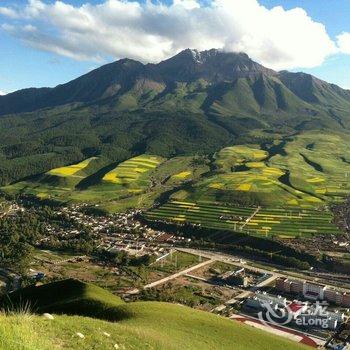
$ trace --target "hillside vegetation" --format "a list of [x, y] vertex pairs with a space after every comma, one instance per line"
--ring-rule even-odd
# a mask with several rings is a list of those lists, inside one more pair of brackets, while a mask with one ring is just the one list
[[169, 158], [176, 156], [202, 154], [211, 154], [233, 144], [273, 142], [277, 135], [293, 135], [306, 130], [349, 131], [350, 92], [303, 73], [276, 72], [260, 65], [241, 53], [228, 53], [212, 50], [201, 52], [186, 50], [159, 64], [144, 64], [132, 60], [124, 59], [101, 67], [75, 80], [51, 89], [26, 89], [0, 97], [0, 184], [6, 184], [70, 164], [74, 164], [95, 156], [101, 156], [107, 158], [107, 164], [118, 163], [145, 153]]
[[[194, 349], [217, 349], [220, 343], [220, 349], [229, 349], [246, 350], [250, 349], [265, 350], [284, 349], [288, 350], [307, 349], [307, 347], [224, 318], [211, 314], [177, 305], [154, 302], [141, 302], [125, 304], [113, 295], [98, 288], [75, 281], [68, 280], [41, 287], [27, 289], [21, 292], [23, 300], [38, 300], [37, 309], [41, 312], [49, 310], [61, 315], [54, 315], [54, 319], [50, 320], [38, 315], [14, 314], [0, 315], [0, 348], [8, 350], [89, 349]], [[67, 310], [71, 310], [72, 315], [62, 315]], [[100, 318], [112, 320], [119, 320], [116, 322], [109, 322]], [[84, 334], [84, 339], [80, 338], [77, 333]], [[76, 307], [70, 307], [73, 299]], [[91, 315], [91, 310], [94, 310], [95, 315]], [[95, 318], [87, 318], [87, 314]], [[92, 308], [87, 307], [91, 302]]]

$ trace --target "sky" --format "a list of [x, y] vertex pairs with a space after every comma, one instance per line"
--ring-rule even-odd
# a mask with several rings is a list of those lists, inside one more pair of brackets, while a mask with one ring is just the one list
[[8, 93], [19, 89], [31, 87], [54, 86], [64, 83], [106, 63], [127, 57], [145, 62], [159, 62], [186, 48], [203, 50], [216, 48], [231, 52], [246, 52], [251, 58], [268, 67], [278, 70], [304, 71], [313, 74], [322, 79], [350, 89], [350, 0], [157, 0], [0, 0], [0, 94]]

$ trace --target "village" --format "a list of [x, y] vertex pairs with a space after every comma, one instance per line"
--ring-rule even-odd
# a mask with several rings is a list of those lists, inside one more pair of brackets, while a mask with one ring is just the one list
[[[326, 346], [330, 349], [340, 348], [338, 344], [349, 344], [350, 338], [339, 335], [340, 330], [347, 325], [350, 303], [350, 289], [341, 288], [327, 284], [332, 282], [326, 276], [316, 277], [310, 271], [301, 276], [295, 277], [292, 273], [269, 265], [257, 264], [251, 260], [214, 251], [209, 251], [191, 247], [191, 239], [152, 229], [140, 222], [137, 218], [140, 212], [136, 210], [114, 215], [92, 215], [87, 204], [54, 208], [55, 215], [70, 225], [58, 225], [49, 221], [44, 224], [49, 237], [53, 235], [59, 239], [66, 240], [79, 235], [82, 229], [88, 229], [96, 240], [96, 249], [117, 255], [123, 252], [128, 256], [134, 258], [148, 256], [153, 257], [147, 264], [138, 266], [131, 264], [120, 266], [97, 257], [73, 253], [61, 253], [48, 249], [39, 248], [46, 242], [47, 237], [37, 242], [37, 248], [28, 275], [35, 283], [67, 277], [77, 278], [95, 283], [102, 280], [105, 286], [128, 301], [139, 300], [152, 300], [155, 294], [162, 300], [183, 303], [190, 306], [222, 315], [236, 321], [245, 323], [314, 347]], [[20, 277], [8, 270], [0, 270], [0, 277], [3, 290], [14, 290], [20, 287], [21, 283]], [[12, 203], [3, 215], [11, 215], [28, 210], [36, 210], [35, 207], [29, 209], [19, 203]], [[323, 314], [317, 307], [321, 303]]]

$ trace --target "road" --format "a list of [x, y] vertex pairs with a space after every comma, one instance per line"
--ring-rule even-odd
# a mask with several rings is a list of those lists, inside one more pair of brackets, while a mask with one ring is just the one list
[[244, 230], [242, 229], [254, 218], [256, 214], [260, 211], [261, 207], [259, 206], [253, 213], [252, 215], [248, 217], [244, 224], [240, 227], [240, 230]]
[[[306, 280], [312, 283], [316, 283], [324, 285], [330, 288], [336, 289], [340, 291], [349, 293], [350, 289], [346, 288], [341, 288], [335, 284], [331, 284], [330, 280], [321, 279], [317, 279], [314, 272], [314, 276], [310, 276], [310, 271], [304, 272], [300, 271], [300, 276], [295, 275], [286, 270], [279, 269], [278, 271], [272, 269], [270, 270], [256, 267], [249, 264], [251, 262], [247, 259], [243, 264], [239, 257], [223, 253], [200, 250], [188, 248], [176, 248], [177, 250], [189, 253], [211, 259], [224, 262], [238, 267], [244, 267], [252, 271], [257, 272], [261, 274], [270, 274], [273, 276], [271, 278], [275, 277], [275, 279], [279, 277], [288, 278], [292, 280], [299, 280], [304, 281]], [[257, 285], [262, 287], [265, 285]]]
[[144, 289], [147, 289], [152, 288], [165, 283], [171, 280], [175, 279], [179, 277], [187, 274], [193, 271], [210, 264], [214, 262], [216, 260], [214, 259], [210, 259], [209, 257], [209, 259], [201, 263], [181, 271], [169, 276], [157, 281], [151, 283], [144, 286]]
[[256, 267], [250, 266], [250, 265], [246, 263], [242, 263], [240, 258], [232, 255], [229, 255], [224, 253], [212, 252], [194, 249], [188, 248], [175, 248], [179, 251], [192, 254], [195, 255], [199, 255], [205, 258], [212, 259], [217, 261], [221, 261], [241, 268], [249, 268], [249, 270], [262, 274], [272, 274], [276, 276], [277, 277], [281, 277], [286, 275]]

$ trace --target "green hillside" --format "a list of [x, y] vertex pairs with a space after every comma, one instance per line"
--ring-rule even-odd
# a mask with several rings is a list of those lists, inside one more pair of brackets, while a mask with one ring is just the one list
[[91, 175], [96, 173], [104, 164], [104, 160], [97, 157], [92, 157], [76, 164], [69, 165], [64, 167], [54, 168], [43, 174], [32, 177], [24, 181], [19, 182], [11, 186], [4, 188], [10, 193], [23, 193], [32, 194], [42, 199], [57, 197], [63, 199], [68, 196], [74, 190], [78, 184]]
[[[0, 183], [7, 194], [31, 194], [43, 199], [52, 199], [70, 203], [79, 202], [96, 204], [111, 212], [124, 211], [130, 208], [153, 209], [146, 214], [148, 219], [181, 223], [192, 223], [233, 231], [240, 227], [250, 234], [268, 236], [291, 237], [338, 233], [328, 208], [332, 204], [341, 202], [349, 196], [350, 146], [350, 92], [304, 73], [277, 72], [259, 65], [243, 53], [227, 53], [216, 50], [203, 51], [184, 50], [177, 55], [158, 64], [145, 64], [126, 59], [106, 65], [75, 80], [52, 89], [35, 89], [19, 91], [0, 97]], [[244, 226], [236, 217], [240, 211], [251, 212], [259, 207], [261, 211]], [[291, 218], [299, 217], [299, 225], [294, 227]], [[289, 218], [280, 213], [290, 212]]]
[[[73, 315], [54, 315], [54, 319], [50, 320], [38, 315], [0, 314], [0, 348], [8, 350], [91, 349], [217, 349], [220, 343], [220, 349], [231, 349], [246, 350], [250, 349], [263, 350], [285, 349], [287, 350], [306, 349], [308, 348], [290, 341], [215, 315], [177, 305], [154, 302], [141, 302], [125, 304], [111, 294], [93, 286], [70, 280], [25, 290], [21, 293], [25, 300], [38, 301], [37, 308], [42, 312], [48, 310], [53, 313], [60, 313], [70, 309]], [[84, 334], [84, 339], [78, 337], [77, 333]], [[91, 310], [94, 310], [95, 315], [91, 315]], [[107, 318], [117, 322], [106, 321]], [[71, 307], [73, 301], [75, 306]], [[87, 315], [95, 318], [88, 318]]]
[[106, 165], [123, 161], [144, 154], [150, 154], [168, 158], [187, 155], [212, 154], [223, 148], [236, 144], [272, 142], [278, 135], [286, 136], [295, 135], [302, 131], [312, 130], [350, 132], [350, 92], [304, 73], [275, 72], [260, 65], [242, 53], [230, 53], [213, 50], [201, 52], [186, 50], [159, 64], [145, 64], [126, 59], [103, 66], [79, 78], [51, 89], [26, 89], [0, 97], [0, 184], [4, 185], [93, 157], [99, 156], [107, 159]]
[[94, 158], [69, 166], [51, 170], [43, 175], [32, 177], [26, 180], [1, 188], [8, 194], [21, 194], [34, 195], [41, 199], [53, 199], [65, 202], [85, 202], [99, 204], [113, 211], [117, 211], [135, 207], [150, 207], [161, 194], [178, 186], [187, 181], [199, 179], [201, 175], [209, 170], [206, 160], [199, 157], [184, 156], [167, 159], [153, 155], [145, 154], [127, 160], [118, 164], [112, 164], [105, 166], [105, 160], [98, 158]]
[[[347, 134], [338, 132], [329, 133], [308, 131], [287, 137], [279, 136], [272, 142], [235, 145], [224, 148], [214, 154], [205, 156], [185, 156], [166, 159], [158, 156], [147, 154], [131, 158], [123, 162], [106, 166], [100, 158], [92, 158], [78, 164], [52, 170], [42, 176], [29, 179], [3, 188], [5, 192], [12, 194], [21, 193], [68, 202], [81, 202], [98, 204], [111, 212], [124, 210], [128, 208], [150, 208], [156, 203], [162, 205], [147, 212], [146, 217], [151, 220], [164, 220], [181, 224], [187, 222], [199, 224], [208, 227], [235, 231], [241, 229], [247, 233], [260, 236], [278, 235], [283, 238], [319, 234], [331, 234], [340, 232], [332, 222], [332, 216], [326, 207], [330, 204], [341, 202], [350, 194], [350, 186], [348, 180], [350, 173], [350, 153], [348, 149], [350, 138]], [[259, 213], [243, 226], [244, 222], [260, 206]], [[247, 213], [239, 220], [241, 211]], [[295, 218], [299, 224], [295, 226]]]

